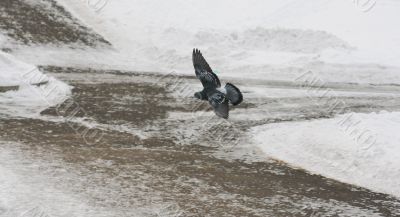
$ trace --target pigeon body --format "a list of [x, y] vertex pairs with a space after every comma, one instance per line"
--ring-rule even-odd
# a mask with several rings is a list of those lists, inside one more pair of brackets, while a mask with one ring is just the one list
[[231, 83], [226, 83], [225, 87], [221, 88], [221, 83], [217, 75], [215, 74], [198, 49], [194, 49], [193, 52], [192, 58], [196, 76], [201, 82], [203, 86], [203, 90], [195, 93], [194, 96], [198, 99], [203, 100], [207, 100], [214, 110], [217, 116], [227, 119], [229, 116], [229, 103], [236, 105], [240, 104], [243, 100], [243, 96], [239, 89]]

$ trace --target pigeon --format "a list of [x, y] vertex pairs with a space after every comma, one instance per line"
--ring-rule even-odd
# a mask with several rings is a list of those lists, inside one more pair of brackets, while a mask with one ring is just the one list
[[213, 71], [209, 65], [206, 61], [199, 49], [193, 49], [193, 53], [192, 58], [196, 76], [201, 82], [203, 86], [203, 90], [198, 92], [194, 94], [195, 98], [208, 101], [213, 108], [216, 115], [227, 120], [229, 116], [229, 103], [235, 106], [240, 104], [243, 100], [243, 96], [240, 90], [234, 85], [230, 83], [227, 83], [224, 88], [221, 88], [221, 83], [217, 75]]

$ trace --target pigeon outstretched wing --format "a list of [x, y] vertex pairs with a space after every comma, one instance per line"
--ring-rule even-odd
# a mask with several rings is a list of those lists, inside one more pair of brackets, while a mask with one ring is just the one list
[[192, 58], [196, 76], [201, 82], [202, 83], [204, 88], [217, 88], [221, 87], [221, 84], [219, 79], [215, 73], [214, 73], [209, 65], [204, 58], [201, 53], [199, 49], [194, 49], [193, 52]]
[[217, 92], [207, 99], [213, 108], [216, 115], [223, 118], [227, 119], [229, 116], [229, 101], [225, 96], [223, 93]]

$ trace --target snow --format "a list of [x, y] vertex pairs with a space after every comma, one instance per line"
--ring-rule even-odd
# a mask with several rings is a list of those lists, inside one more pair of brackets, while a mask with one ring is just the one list
[[85, 215], [76, 215], [90, 208], [83, 200], [85, 198], [78, 198], [73, 194], [69, 192], [64, 192], [51, 183], [51, 177], [46, 177], [39, 174], [44, 167], [38, 162], [32, 162], [32, 160], [22, 154], [21, 145], [17, 143], [0, 142], [1, 155], [0, 170], [1, 174], [0, 179], [0, 217], [19, 216], [66, 216], [73, 211], [75, 216], [79, 217]]
[[25, 117], [38, 117], [42, 111], [49, 107], [54, 106], [61, 103], [66, 100], [71, 93], [71, 87], [64, 83], [53, 78], [50, 78], [48, 83], [39, 87], [30, 85], [26, 85], [20, 86], [18, 90], [14, 91], [8, 91], [4, 93], [0, 93], [0, 116], [3, 115]]
[[382, 112], [367, 114], [351, 113], [338, 116], [332, 119], [327, 119], [299, 122], [271, 124], [253, 128], [251, 132], [254, 144], [258, 145], [269, 157], [281, 160], [290, 164], [324, 176], [371, 189], [376, 191], [390, 194], [400, 197], [400, 186], [398, 180], [400, 180], [400, 136], [398, 132], [400, 128], [400, 112]]
[[[17, 86], [23, 84], [24, 80], [30, 84], [33, 84], [47, 81], [45, 76], [34, 66], [20, 61], [11, 55], [0, 51], [0, 86]], [[23, 78], [29, 75], [29, 79]]]
[[[306, 2], [269, 0], [235, 1], [221, 0], [217, 2], [209, 0], [201, 1], [193, 1], [174, 0], [163, 2], [158, 1], [128, 0], [110, 1], [100, 10], [93, 10], [84, 0], [57, 0], [77, 17], [102, 35], [113, 44], [115, 51], [112, 55], [97, 59], [132, 70], [143, 71], [169, 72], [174, 71], [178, 73], [193, 74], [190, 56], [192, 48], [197, 47], [201, 49], [213, 68], [225, 77], [241, 77], [245, 74], [253, 78], [280, 80], [292, 80], [297, 75], [311, 68], [317, 73], [321, 73], [326, 81], [366, 83], [400, 83], [400, 76], [398, 72], [400, 53], [400, 30], [398, 29], [400, 2], [391, 0], [368, 1], [364, 2], [348, 0], [329, 1], [311, 0]], [[365, 66], [370, 66], [372, 70], [365, 70]], [[376, 80], [376, 73], [380, 79]]]
[[[92, 10], [86, 2], [81, 0], [57, 0], [83, 22], [102, 35], [113, 44], [115, 49], [110, 53], [102, 51], [92, 55], [83, 54], [74, 56], [88, 56], [84, 62], [70, 57], [69, 51], [64, 50], [60, 59], [67, 59], [78, 65], [88, 64], [92, 66], [105, 67], [110, 64], [115, 69], [126, 69], [136, 71], [147, 71], [164, 73], [193, 74], [191, 59], [191, 49], [200, 48], [213, 69], [223, 78], [233, 77], [257, 80], [276, 80], [293, 82], [309, 70], [325, 83], [336, 82], [353, 83], [400, 84], [400, 31], [398, 27], [400, 19], [400, 2], [392, 0], [374, 0], [364, 1], [342, 0], [333, 1], [319, 0], [300, 1], [288, 0], [281, 1], [265, 0], [240, 1], [236, 0], [203, 1], [181, 0], [158, 1], [154, 0], [128, 0], [110, 1], [100, 10]], [[347, 135], [337, 122], [348, 116], [348, 114], [329, 119], [301, 122], [273, 124], [256, 127], [252, 133], [255, 141], [271, 158], [277, 158], [294, 165], [329, 177], [399, 196], [400, 189], [396, 182], [400, 178], [399, 163], [399, 138], [394, 131], [399, 129], [399, 113], [380, 113], [378, 114], [350, 114], [360, 119], [364, 128], [372, 131], [377, 140], [373, 146], [366, 148], [354, 140], [354, 135]], [[42, 64], [46, 64], [46, 48], [42, 58], [37, 56], [39, 52], [17, 51], [18, 55], [30, 61], [40, 60]], [[254, 94], [268, 94], [253, 86]], [[303, 91], [293, 90], [290, 95], [304, 95]], [[281, 98], [286, 96], [277, 87], [275, 91]], [[61, 61], [52, 59], [52, 64], [65, 64]]]
[[5, 43], [6, 39], [0, 32], [0, 45], [4, 45], [2, 44]]
[[[66, 84], [50, 76], [44, 75], [37, 67], [21, 61], [17, 59], [13, 56], [4, 52], [0, 52], [0, 87], [3, 86], [7, 87], [12, 86], [17, 86], [19, 89], [4, 92], [0, 92], [0, 110], [2, 115], [8, 115], [30, 117], [39, 115], [40, 112], [48, 107], [56, 105], [64, 101], [71, 92], [71, 88]], [[36, 84], [42, 84], [39, 86]]]
[[[74, 169], [71, 165], [61, 161], [55, 157], [51, 157], [45, 153], [39, 153], [39, 155], [47, 155], [39, 160], [32, 151], [26, 149], [23, 144], [12, 142], [0, 142], [0, 156], [2, 160], [0, 162], [0, 170], [1, 174], [0, 179], [0, 217], [23, 216], [30, 216], [34, 217], [39, 216], [63, 217], [70, 216], [78, 217], [93, 216], [105, 217], [106, 216], [124, 216], [120, 211], [95, 205], [90, 202], [90, 197], [81, 192], [77, 194], [77, 190], [64, 180], [71, 180], [80, 181], [81, 175], [73, 174]], [[130, 216], [143, 216], [140, 210], [132, 210], [136, 214]]]
[[[123, 216], [141, 217], [146, 216], [176, 216], [172, 214], [179, 212], [179, 207], [176, 203], [171, 201], [167, 202], [162, 200], [160, 192], [148, 190], [146, 181], [154, 179], [150, 174], [139, 171], [137, 176], [141, 178], [139, 184], [131, 185], [123, 190], [135, 192], [137, 198], [128, 209], [120, 204], [115, 205], [117, 197], [121, 197], [120, 186], [117, 181], [109, 183], [107, 190], [102, 187], [104, 180], [89, 179], [89, 177], [101, 177], [105, 174], [88, 172], [88, 170], [76, 164], [67, 163], [62, 160], [63, 156], [56, 152], [49, 152], [48, 147], [35, 147], [21, 143], [0, 141], [0, 217], [71, 217], [81, 217], [94, 216], [98, 217]], [[97, 159], [86, 163], [108, 168], [113, 167], [113, 162]], [[133, 165], [130, 171], [137, 171]], [[143, 202], [143, 198], [149, 199]]]
[[[221, 78], [233, 77], [260, 80], [283, 80], [293, 82], [308, 70], [325, 82], [368, 83], [400, 83], [400, 42], [399, 15], [400, 2], [392, 0], [371, 0], [373, 5], [360, 5], [360, 1], [346, 0], [327, 1], [323, 0], [295, 1], [252, 0], [248, 1], [230, 0], [211, 1], [175, 0], [164, 1], [150, 0], [127, 0], [109, 1], [101, 8], [94, 9], [86, 0], [57, 0], [83, 22], [102, 35], [113, 44], [113, 49], [71, 49], [66, 47], [50, 45], [20, 46], [12, 47], [14, 57], [0, 51], [0, 86], [20, 86], [20, 90], [0, 93], [0, 110], [3, 114], [23, 116], [38, 115], [41, 110], [63, 101], [70, 93], [69, 86], [53, 78], [44, 75], [31, 64], [102, 68], [168, 73], [172, 72], [194, 75], [191, 60], [191, 50], [195, 47], [201, 49], [212, 67]], [[347, 114], [330, 119], [288, 123], [271, 124], [257, 127], [251, 132], [255, 143], [269, 156], [322, 175], [394, 195], [400, 196], [400, 188], [396, 181], [400, 179], [399, 160], [399, 136], [394, 132], [399, 130], [400, 113], [381, 113], [375, 114]], [[252, 94], [279, 98], [305, 95], [304, 91], [293, 90], [283, 93], [278, 87], [267, 92], [252, 86]], [[355, 127], [342, 127], [340, 121], [348, 117], [356, 119]], [[366, 135], [373, 135], [373, 146], [359, 141]], [[48, 84], [37, 87], [30, 84], [48, 80]], [[0, 35], [0, 45], [5, 44], [6, 38]], [[250, 118], [249, 115], [235, 118]]]

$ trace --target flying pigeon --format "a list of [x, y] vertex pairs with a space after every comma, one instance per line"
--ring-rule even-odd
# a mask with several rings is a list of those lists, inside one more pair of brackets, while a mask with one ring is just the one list
[[216, 115], [223, 118], [227, 119], [229, 116], [229, 101], [233, 106], [240, 104], [243, 100], [243, 96], [239, 89], [231, 83], [227, 83], [224, 88], [221, 88], [221, 84], [219, 79], [204, 58], [202, 54], [199, 49], [194, 49], [193, 52], [192, 58], [196, 76], [201, 82], [203, 86], [203, 90], [194, 94], [197, 99], [203, 100], [207, 100], [214, 110]]

